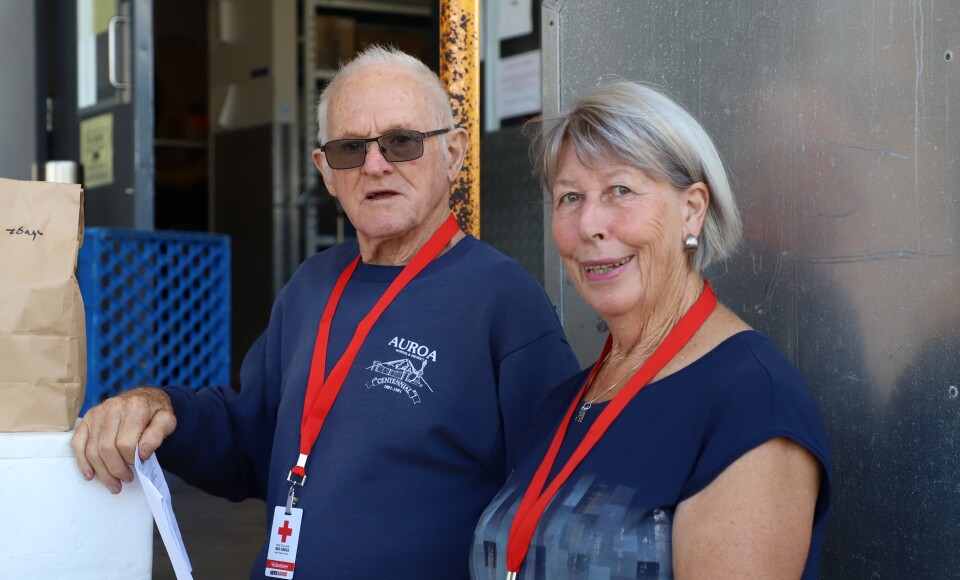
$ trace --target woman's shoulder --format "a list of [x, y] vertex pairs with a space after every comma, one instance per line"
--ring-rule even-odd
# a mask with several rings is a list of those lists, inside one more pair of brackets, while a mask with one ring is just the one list
[[[832, 464], [829, 440], [817, 403], [802, 374], [787, 356], [783, 354], [770, 338], [751, 328], [731, 335], [695, 364], [674, 377], [686, 392], [686, 423], [695, 427], [696, 465], [681, 494], [682, 498], [690, 497], [705, 487], [725, 469], [744, 454], [768, 441], [779, 438], [788, 439], [808, 451], [822, 466], [826, 476], [821, 485], [821, 496], [827, 498]], [[827, 499], [823, 499], [818, 505], [818, 515], [824, 511]]]
[[695, 374], [699, 371], [708, 373], [714, 378], [711, 382], [715, 384], [718, 377], [728, 377], [733, 380], [753, 379], [750, 384], [756, 384], [756, 379], [766, 375], [777, 384], [783, 379], [789, 382], [804, 381], [795, 366], [768, 337], [753, 328], [722, 304], [718, 304], [715, 311], [671, 365], [661, 373], [661, 377], [688, 370]]
[[787, 437], [814, 453], [827, 467], [830, 461], [827, 435], [816, 401], [801, 373], [768, 337], [752, 328], [730, 335], [692, 365], [669, 378], [675, 387], [676, 409], [686, 409], [690, 423], [699, 426], [703, 439], [716, 455], [717, 465], [724, 465], [750, 448], [775, 437]]
[[811, 440], [825, 439], [825, 431], [816, 401], [802, 374], [788, 357], [764, 334], [748, 327], [726, 337], [686, 367], [663, 379], [660, 397], [678, 413], [686, 415], [689, 422], [700, 427], [705, 438], [725, 433], [734, 437], [763, 438], [763, 434], [790, 433], [796, 437]]
[[657, 375], [657, 379], [661, 379], [679, 372], [696, 363], [708, 355], [726, 341], [738, 334], [752, 330], [752, 328], [720, 303], [715, 310], [683, 348]]
[[792, 392], [797, 396], [812, 401], [812, 395], [802, 375], [794, 364], [769, 337], [749, 326], [724, 336], [711, 344], [709, 349], [676, 373], [678, 381], [698, 383], [722, 398], [745, 399], [755, 399], [762, 393]]

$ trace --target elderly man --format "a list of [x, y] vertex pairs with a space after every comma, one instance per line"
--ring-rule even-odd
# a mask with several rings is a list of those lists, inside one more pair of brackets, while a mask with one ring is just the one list
[[145, 388], [130, 390], [88, 411], [72, 442], [80, 470], [88, 480], [96, 476], [115, 493], [132, 478], [130, 468], [138, 442], [142, 458], [157, 450], [163, 466], [204, 490], [235, 500], [258, 496], [267, 502], [268, 537], [252, 568], [251, 577], [291, 577], [314, 578], [466, 578], [472, 531], [477, 518], [504, 481], [514, 461], [514, 445], [547, 389], [579, 369], [543, 290], [519, 265], [459, 230], [448, 208], [450, 186], [461, 167], [468, 141], [467, 131], [454, 126], [449, 100], [437, 76], [416, 59], [397, 51], [372, 47], [344, 66], [322, 95], [318, 111], [320, 148], [312, 155], [331, 194], [337, 197], [357, 231], [357, 238], [307, 259], [277, 298], [268, 327], [243, 360], [240, 394], [229, 389]]

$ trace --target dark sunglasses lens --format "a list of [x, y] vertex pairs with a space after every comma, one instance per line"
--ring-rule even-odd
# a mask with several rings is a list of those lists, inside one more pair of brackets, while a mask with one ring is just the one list
[[360, 140], [340, 140], [329, 142], [324, 149], [327, 157], [327, 161], [331, 168], [338, 169], [346, 169], [360, 166], [363, 164], [366, 150], [365, 143]]
[[392, 133], [381, 136], [378, 140], [378, 144], [382, 147], [385, 159], [391, 162], [397, 162], [413, 160], [422, 156], [423, 152], [423, 134], [415, 131], [399, 131], [401, 132]]

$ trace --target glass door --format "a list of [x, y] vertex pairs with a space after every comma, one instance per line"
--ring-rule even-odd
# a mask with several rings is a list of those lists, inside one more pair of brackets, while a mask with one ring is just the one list
[[85, 220], [88, 225], [148, 229], [154, 228], [153, 7], [153, 0], [69, 0], [62, 3], [48, 3], [52, 50], [51, 63], [53, 110], [50, 132], [51, 154], [63, 159], [76, 159], [80, 165], [80, 177], [85, 190]]

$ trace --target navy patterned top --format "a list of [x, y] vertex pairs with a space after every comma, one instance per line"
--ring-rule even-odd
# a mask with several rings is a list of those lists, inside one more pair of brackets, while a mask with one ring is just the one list
[[[802, 578], [813, 579], [818, 575], [821, 547], [828, 519], [831, 465], [827, 435], [814, 400], [798, 371], [765, 336], [752, 330], [736, 334], [684, 369], [650, 384], [635, 397], [567, 481], [543, 514], [518, 579], [672, 579], [672, 522], [677, 505], [706, 487], [730, 464], [751, 449], [771, 439], [785, 436], [810, 451], [823, 467], [810, 551]], [[560, 420], [589, 372], [589, 368], [557, 387], [545, 398], [518, 453], [519, 463], [503, 488], [484, 512], [475, 531], [470, 563], [472, 579], [504, 580], [507, 536], [521, 497], [547, 450]], [[605, 404], [595, 404], [580, 424], [572, 419], [548, 484], [585, 435]]]

